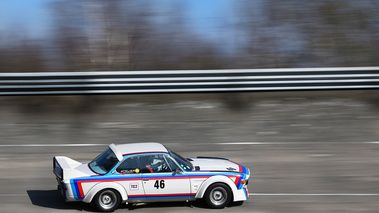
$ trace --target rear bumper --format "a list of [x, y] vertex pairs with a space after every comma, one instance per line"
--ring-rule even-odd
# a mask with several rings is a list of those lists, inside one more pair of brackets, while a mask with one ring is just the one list
[[57, 183], [58, 182], [57, 186], [57, 190], [59, 190], [66, 202], [67, 202], [80, 201], [76, 199], [75, 199], [71, 189], [70, 187], [70, 183], [64, 182], [65, 181], [60, 181], [58, 177], [57, 179]]
[[57, 185], [57, 190], [60, 191], [65, 200], [67, 200], [67, 190], [66, 186], [63, 181], [62, 181], [57, 177], [56, 179], [58, 184]]

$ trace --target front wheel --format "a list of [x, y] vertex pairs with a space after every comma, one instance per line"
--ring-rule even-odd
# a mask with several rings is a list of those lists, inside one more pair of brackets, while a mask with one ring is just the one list
[[118, 208], [121, 202], [121, 198], [120, 194], [116, 191], [111, 189], [105, 189], [96, 194], [96, 195], [93, 201], [97, 209], [103, 212], [111, 212]]
[[204, 198], [207, 204], [210, 208], [218, 209], [223, 208], [229, 204], [232, 199], [232, 193], [230, 189], [226, 184], [220, 183], [215, 183], [208, 187], [208, 188], [205, 194]]

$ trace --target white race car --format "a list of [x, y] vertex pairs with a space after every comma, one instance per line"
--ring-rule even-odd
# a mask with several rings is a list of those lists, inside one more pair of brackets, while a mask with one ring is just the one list
[[119, 145], [110, 144], [109, 148], [89, 163], [81, 163], [67, 157], [57, 156], [53, 158], [53, 169], [60, 189], [66, 201], [82, 201], [88, 203], [92, 202], [101, 211], [113, 211], [122, 203], [176, 201], [186, 201], [204, 198], [210, 208], [223, 208], [231, 202], [238, 202], [239, 204], [248, 199], [248, 191], [247, 186], [250, 173], [249, 169], [228, 159], [211, 157], [183, 158], [178, 154], [169, 150], [159, 143], [134, 143]]

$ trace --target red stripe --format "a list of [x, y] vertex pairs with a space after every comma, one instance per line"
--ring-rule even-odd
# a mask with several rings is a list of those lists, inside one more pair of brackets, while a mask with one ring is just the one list
[[[196, 195], [196, 193], [178, 193], [176, 194], [150, 194], [145, 196], [150, 197], [168, 196], [187, 196]], [[129, 195], [127, 196], [133, 198], [138, 197], [144, 197], [145, 195], [146, 194], [143, 194], [139, 195]]]
[[198, 176], [190, 177], [192, 176], [188, 177], [191, 179], [200, 178], [207, 178], [212, 177], [210, 175], [208, 176]]
[[81, 197], [84, 197], [84, 195], [81, 183], [83, 181], [79, 181], [77, 182], [80, 194]]
[[241, 165], [235, 162], [231, 161], [229, 161], [235, 164], [239, 167], [239, 172], [242, 173], [243, 171], [243, 169]]
[[146, 195], [143, 194], [141, 195], [128, 195], [128, 197], [144, 197]]
[[96, 180], [89, 180], [77, 181], [78, 187], [80, 194], [81, 197], [85, 197], [84, 194], [83, 188], [82, 187], [82, 183], [91, 182], [102, 182], [119, 181], [130, 181], [141, 180], [141, 178], [136, 178], [134, 179], [112, 179]]
[[240, 179], [240, 176], [227, 176], [230, 177], [235, 177], [236, 178], [235, 183], [236, 187]]
[[176, 194], [150, 194], [145, 196], [184, 196], [188, 195], [188, 196], [192, 195], [196, 195], [196, 193], [180, 193]]

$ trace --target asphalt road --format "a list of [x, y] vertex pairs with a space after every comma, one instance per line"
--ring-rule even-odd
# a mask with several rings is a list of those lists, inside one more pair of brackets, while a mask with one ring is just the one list
[[[19, 104], [20, 99], [0, 100], [0, 212], [64, 212], [95, 211], [90, 205], [81, 203], [65, 203], [56, 188], [56, 182], [52, 173], [52, 158], [56, 155], [68, 156], [79, 161], [89, 161], [106, 148], [108, 143], [124, 143], [158, 141], [187, 157], [198, 156], [214, 156], [225, 157], [249, 167], [252, 173], [249, 183], [250, 199], [241, 206], [228, 207], [221, 210], [209, 210], [202, 202], [145, 204], [136, 206], [123, 205], [117, 212], [260, 212], [379, 212], [379, 206], [379, 151], [379, 120], [378, 107], [375, 101], [343, 96], [310, 98], [302, 95], [295, 97], [291, 96], [259, 98], [255, 99], [243, 97], [238, 99], [200, 96], [170, 99], [168, 95], [156, 95], [152, 96], [133, 96], [132, 100], [115, 96], [86, 101], [98, 103], [97, 107], [84, 110], [70, 108], [73, 102], [66, 99], [49, 104], [35, 97], [29, 98], [27, 104]], [[231, 107], [230, 101], [236, 102], [243, 100], [243, 103]]]

